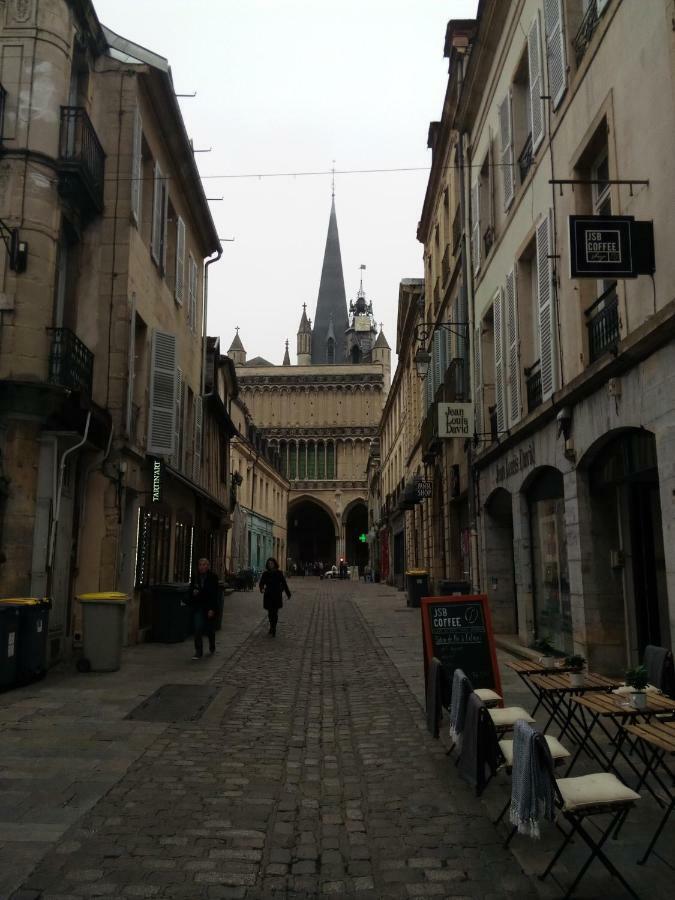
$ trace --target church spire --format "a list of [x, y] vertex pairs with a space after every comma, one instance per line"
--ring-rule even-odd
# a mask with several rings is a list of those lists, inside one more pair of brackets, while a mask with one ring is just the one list
[[332, 316], [335, 335], [335, 362], [342, 362], [345, 358], [345, 332], [349, 326], [347, 306], [334, 197], [332, 202], [322, 270], [314, 322], [311, 360], [314, 365], [324, 363], [325, 340]]
[[286, 339], [285, 344], [285, 352], [282, 365], [285, 366], [290, 366], [291, 364], [289, 352], [289, 341], [290, 340]]

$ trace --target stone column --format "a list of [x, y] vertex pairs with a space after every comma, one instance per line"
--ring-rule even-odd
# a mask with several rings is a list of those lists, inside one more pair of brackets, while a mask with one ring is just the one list
[[[534, 622], [532, 555], [530, 532], [529, 508], [526, 496], [523, 492], [515, 492], [512, 496], [513, 520], [513, 544], [514, 566], [518, 613], [518, 629], [520, 641], [528, 645], [533, 641], [535, 631]], [[485, 569], [484, 564], [481, 569], [484, 574]]]

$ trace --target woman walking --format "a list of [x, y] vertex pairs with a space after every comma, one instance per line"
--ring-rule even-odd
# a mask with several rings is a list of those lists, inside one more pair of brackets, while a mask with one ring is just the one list
[[275, 558], [269, 558], [266, 563], [265, 570], [260, 579], [259, 585], [260, 591], [264, 593], [264, 607], [267, 611], [270, 625], [269, 634], [275, 637], [278, 618], [278, 611], [283, 605], [283, 593], [286, 593], [288, 599], [292, 598], [284, 574], [280, 571], [278, 563]]

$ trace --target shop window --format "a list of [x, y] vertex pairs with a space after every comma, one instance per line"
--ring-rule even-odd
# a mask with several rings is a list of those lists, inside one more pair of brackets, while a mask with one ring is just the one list
[[144, 588], [154, 584], [167, 581], [169, 576], [169, 565], [171, 538], [171, 518], [170, 511], [158, 503], [149, 507], [142, 507], [139, 511], [136, 562], [136, 588]]
[[191, 517], [179, 512], [177, 514], [174, 531], [174, 582], [190, 582], [192, 570], [192, 556], [194, 532]]

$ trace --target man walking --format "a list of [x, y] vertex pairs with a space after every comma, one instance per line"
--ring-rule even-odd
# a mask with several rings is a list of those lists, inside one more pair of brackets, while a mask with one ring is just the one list
[[210, 654], [215, 653], [215, 620], [218, 607], [219, 587], [217, 576], [210, 569], [210, 563], [208, 559], [202, 558], [198, 560], [198, 568], [197, 575], [193, 578], [190, 589], [194, 628], [194, 636], [195, 654], [192, 659], [201, 659], [203, 655], [203, 635], [208, 637]]

